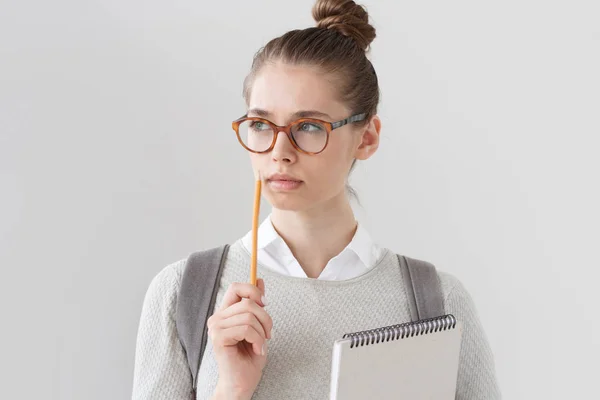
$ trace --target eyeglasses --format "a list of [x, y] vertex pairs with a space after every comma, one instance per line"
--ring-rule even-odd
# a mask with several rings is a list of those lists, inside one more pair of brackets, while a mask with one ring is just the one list
[[314, 155], [321, 153], [326, 147], [328, 143], [331, 131], [347, 124], [364, 120], [367, 113], [357, 114], [336, 122], [329, 122], [317, 119], [309, 118], [302, 118], [297, 120], [286, 126], [279, 126], [268, 120], [257, 117], [248, 117], [245, 115], [232, 123], [232, 127], [236, 134], [241, 145], [247, 150], [254, 153], [266, 153], [270, 151], [274, 148], [277, 138], [277, 133], [282, 132], [286, 133], [292, 144], [297, 150], [305, 154]]

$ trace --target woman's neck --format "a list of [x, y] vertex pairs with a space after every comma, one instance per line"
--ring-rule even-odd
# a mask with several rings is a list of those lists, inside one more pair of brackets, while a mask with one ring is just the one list
[[350, 242], [354, 236], [357, 226], [357, 222], [350, 204], [345, 194], [341, 194], [327, 203], [309, 210], [297, 211], [280, 210], [273, 208], [271, 216], [271, 221], [275, 229], [284, 240], [309, 278], [317, 278], [321, 273], [331, 258], [339, 254]]

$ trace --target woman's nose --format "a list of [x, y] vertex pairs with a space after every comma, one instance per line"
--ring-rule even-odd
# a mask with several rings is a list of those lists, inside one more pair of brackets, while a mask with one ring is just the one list
[[272, 157], [274, 161], [282, 161], [290, 163], [295, 162], [297, 158], [297, 152], [290, 140], [291, 140], [285, 132], [279, 131], [277, 134], [275, 145], [272, 151]]

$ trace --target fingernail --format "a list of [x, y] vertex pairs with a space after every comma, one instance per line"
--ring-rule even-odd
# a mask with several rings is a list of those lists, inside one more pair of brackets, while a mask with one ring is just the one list
[[262, 347], [261, 353], [264, 357], [265, 353], [265, 344], [263, 344]]
[[261, 301], [263, 304], [264, 305], [265, 305], [266, 307], [267, 303], [265, 296], [263, 296], [265, 295], [261, 296]]

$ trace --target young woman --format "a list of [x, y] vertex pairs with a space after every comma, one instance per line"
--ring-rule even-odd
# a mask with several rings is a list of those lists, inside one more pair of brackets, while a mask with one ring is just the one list
[[[379, 92], [377, 75], [365, 52], [376, 35], [365, 9], [348, 0], [318, 0], [313, 9], [317, 27], [292, 31], [272, 40], [257, 53], [243, 88], [248, 114], [236, 121], [238, 139], [249, 153], [253, 171], [263, 179], [263, 194], [272, 206], [272, 213], [259, 228], [258, 287], [248, 284], [251, 238], [250, 233], [232, 244], [226, 259], [213, 315], [208, 320], [209, 339], [198, 374], [197, 399], [327, 399], [329, 391], [332, 343], [345, 333], [410, 321], [409, 306], [397, 257], [393, 251], [378, 246], [357, 222], [351, 208], [346, 182], [355, 161], [369, 159], [378, 148], [381, 123], [377, 115]], [[151, 282], [144, 302], [137, 341], [133, 395], [134, 399], [190, 399], [192, 383], [186, 357], [177, 335], [174, 319], [176, 300], [185, 259], [163, 269]], [[470, 296], [458, 280], [448, 273], [440, 272], [445, 310], [464, 323], [456, 399], [500, 399], [492, 353]]]

